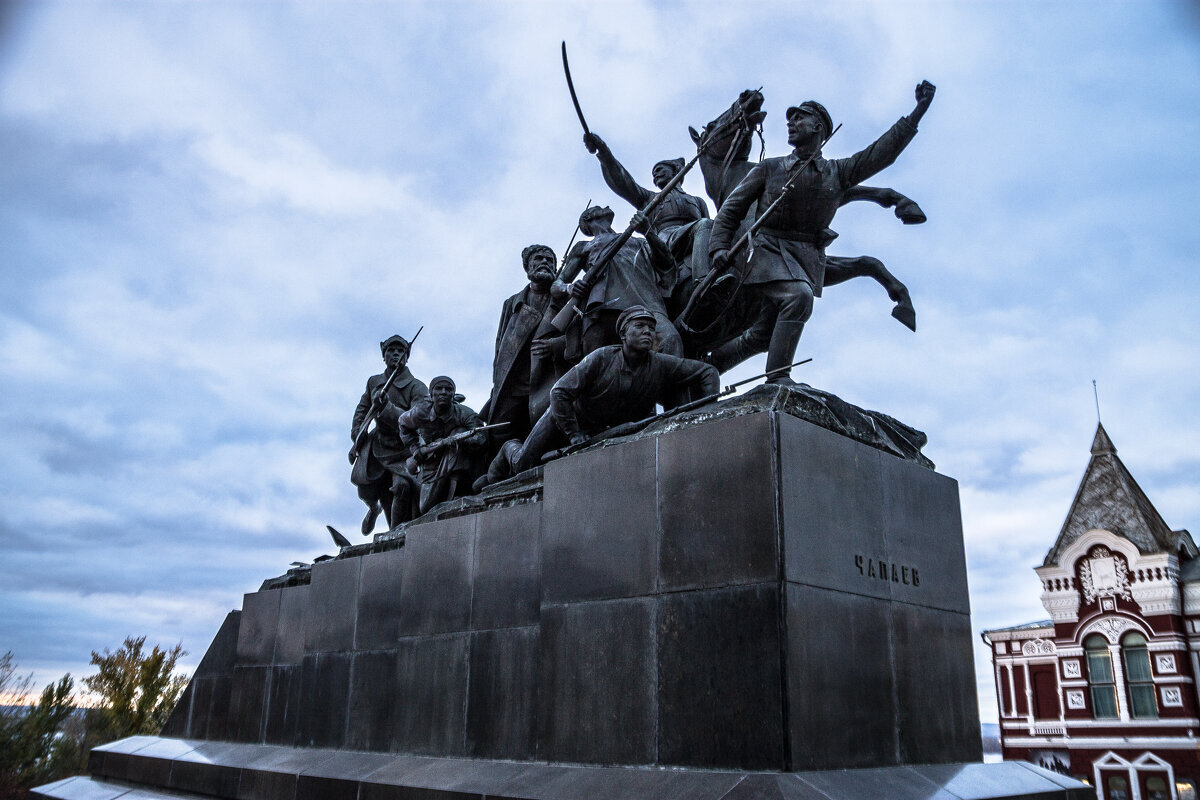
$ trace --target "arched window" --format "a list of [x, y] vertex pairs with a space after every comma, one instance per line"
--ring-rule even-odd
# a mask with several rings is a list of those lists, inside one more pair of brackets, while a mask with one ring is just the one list
[[1109, 800], [1129, 800], [1129, 788], [1127, 778], [1117, 775], [1113, 775], [1108, 778], [1107, 783], [1107, 788], [1108, 792], [1107, 796]]
[[1146, 784], [1147, 793], [1146, 800], [1170, 800], [1170, 797], [1165, 780], [1160, 777], [1155, 776], [1147, 779]]
[[1107, 641], [1100, 634], [1094, 634], [1086, 639], [1084, 643], [1087, 658], [1089, 687], [1091, 696], [1093, 717], [1097, 719], [1112, 719], [1118, 717], [1115, 684], [1112, 660]]
[[1122, 638], [1121, 647], [1127, 683], [1131, 714], [1135, 719], [1153, 719], [1158, 717], [1156, 698], [1145, 636], [1131, 631]]

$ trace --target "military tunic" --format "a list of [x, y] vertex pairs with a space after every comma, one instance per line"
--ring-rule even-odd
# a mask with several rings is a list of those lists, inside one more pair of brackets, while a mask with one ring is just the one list
[[579, 432], [593, 434], [622, 423], [635, 421], [654, 415], [656, 403], [662, 403], [671, 391], [694, 385], [699, 387], [700, 397], [720, 392], [719, 377], [715, 368], [700, 361], [651, 352], [643, 362], [630, 364], [618, 344], [593, 351], [558, 381], [551, 392], [551, 413], [556, 427], [568, 437]]
[[[814, 295], [820, 296], [824, 281], [825, 261], [824, 248], [835, 235], [828, 227], [841, 204], [845, 192], [893, 163], [916, 133], [916, 127], [904, 116], [867, 148], [847, 158], [827, 160], [819, 155], [808, 164], [792, 189], [755, 236], [745, 284], [752, 285], [777, 281], [800, 280], [811, 284]], [[728, 197], [715, 218], [709, 244], [710, 254], [729, 249], [739, 224], [757, 200], [760, 215], [778, 198], [784, 185], [803, 159], [793, 153], [783, 157], [766, 159], [753, 168]]]

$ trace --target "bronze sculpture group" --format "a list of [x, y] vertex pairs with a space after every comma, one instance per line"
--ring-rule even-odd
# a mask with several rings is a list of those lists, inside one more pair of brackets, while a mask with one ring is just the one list
[[[892, 163], [911, 140], [934, 95], [934, 85], [923, 81], [915, 90], [916, 107], [868, 147], [847, 158], [825, 159], [821, 149], [836, 130], [824, 106], [811, 100], [786, 109], [786, 127], [791, 153], [752, 164], [748, 158], [754, 133], [762, 135], [763, 94], [744, 91], [729, 109], [692, 136], [698, 148], [693, 160], [665, 159], [651, 168], [655, 191], [639, 185], [602, 139], [588, 129], [572, 89], [587, 149], [597, 156], [606, 185], [637, 210], [622, 233], [613, 230], [614, 211], [592, 204], [581, 214], [577, 232], [585, 238], [568, 250], [560, 270], [554, 251], [543, 245], [530, 245], [520, 254], [528, 285], [504, 301], [495, 346], [491, 395], [478, 414], [463, 404], [450, 377], [435, 377], [427, 388], [406, 369], [411, 343], [397, 335], [380, 343], [386, 370], [369, 378], [352, 423], [352, 480], [368, 509], [361, 532], [370, 534], [381, 511], [392, 528], [448, 500], [539, 465], [546, 454], [577, 446], [615, 427], [654, 415], [656, 404], [670, 409], [719, 395], [719, 374], [765, 351], [768, 383], [795, 387], [789, 373], [804, 326], [823, 288], [856, 277], [874, 277], [894, 300], [893, 316], [915, 331], [915, 314], [906, 288], [876, 258], [828, 256], [826, 249], [838, 234], [829, 228], [840, 205], [859, 199], [892, 208], [905, 225], [926, 220], [917, 203], [893, 190], [860, 185]], [[717, 213], [711, 219], [707, 202], [679, 188], [685, 173], [698, 163]]]

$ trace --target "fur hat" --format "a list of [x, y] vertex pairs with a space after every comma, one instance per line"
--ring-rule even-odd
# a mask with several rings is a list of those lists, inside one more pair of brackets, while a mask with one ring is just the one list
[[557, 257], [553, 250], [548, 246], [540, 244], [532, 244], [522, 249], [521, 257], [523, 266], [528, 272], [529, 261], [537, 252], [548, 252], [552, 258], [557, 262]]

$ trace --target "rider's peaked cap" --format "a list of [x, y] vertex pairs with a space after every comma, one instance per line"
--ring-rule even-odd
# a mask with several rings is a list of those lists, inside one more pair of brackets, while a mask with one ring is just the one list
[[833, 132], [833, 123], [830, 115], [824, 106], [818, 102], [813, 100], [808, 100], [796, 106], [789, 107], [786, 113], [786, 117], [789, 121], [795, 114], [802, 113], [807, 113], [815, 115], [821, 120], [825, 128], [825, 134], [827, 137]]
[[656, 168], [661, 165], [666, 166], [672, 170], [673, 174], [676, 174], [683, 169], [686, 162], [684, 158], [676, 158], [674, 159], [665, 159], [658, 162], [653, 166]]
[[381, 353], [385, 352], [388, 346], [397, 344], [401, 346], [406, 352], [410, 350], [410, 342], [399, 335], [394, 335], [379, 343], [380, 345]]
[[618, 334], [622, 335], [627, 324], [636, 319], [647, 319], [652, 322], [656, 322], [656, 318], [644, 306], [638, 305], [633, 305], [622, 311], [618, 317], [616, 325]]

